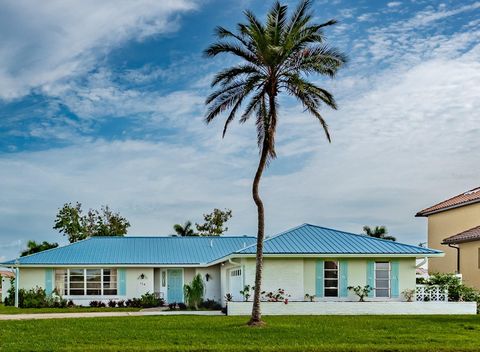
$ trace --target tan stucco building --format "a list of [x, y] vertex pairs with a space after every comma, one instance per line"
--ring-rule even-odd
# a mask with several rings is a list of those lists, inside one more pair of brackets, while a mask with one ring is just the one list
[[431, 258], [429, 261], [429, 273], [441, 272], [442, 273], [461, 273], [465, 284], [480, 289], [480, 187], [478, 187], [453, 197], [420, 211], [415, 215], [418, 217], [427, 217], [428, 221], [428, 247], [441, 250], [445, 252], [445, 256], [441, 258]]

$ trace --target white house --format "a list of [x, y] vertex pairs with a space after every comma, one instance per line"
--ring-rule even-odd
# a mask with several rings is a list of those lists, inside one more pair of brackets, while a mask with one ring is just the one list
[[[240, 293], [245, 285], [254, 285], [256, 238], [248, 236], [196, 237], [171, 237], [95, 237], [64, 246], [12, 260], [2, 264], [17, 270], [18, 287], [28, 289], [38, 286], [50, 293], [55, 289], [66, 299], [72, 299], [75, 303], [86, 305], [93, 300], [118, 300], [138, 297], [148, 292], [157, 294], [168, 302], [184, 302], [183, 287], [197, 274], [201, 274], [206, 286], [205, 297], [225, 303], [225, 294], [230, 293], [236, 301], [244, 300]], [[403, 301], [402, 291], [415, 288], [416, 258], [443, 256], [441, 251], [373, 238], [308, 224], [305, 224], [264, 240], [264, 271], [263, 290], [268, 291], [284, 290], [290, 301], [303, 301], [306, 294], [315, 296], [317, 301], [340, 301], [357, 300], [347, 286], [368, 285], [375, 288], [368, 300], [385, 301]]]

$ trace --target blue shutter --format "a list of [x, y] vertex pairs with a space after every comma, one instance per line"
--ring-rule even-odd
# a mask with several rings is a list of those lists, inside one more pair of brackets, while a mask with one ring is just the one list
[[374, 274], [375, 266], [375, 262], [371, 260], [370, 260], [368, 261], [367, 262], [366, 281], [366, 282], [372, 289], [372, 291], [367, 295], [370, 297], [374, 297], [374, 293], [375, 283]]
[[126, 294], [126, 272], [125, 268], [119, 268], [117, 272], [118, 272], [118, 295], [125, 296]]
[[339, 282], [339, 296], [342, 297], [347, 297], [348, 295], [348, 261], [346, 260], [341, 260], [339, 263], [339, 271], [340, 275]]
[[316, 263], [316, 271], [315, 275], [316, 281], [316, 291], [315, 293], [316, 297], [323, 297], [324, 295], [324, 261], [319, 259]]
[[399, 264], [398, 260], [396, 260], [391, 262], [391, 297], [394, 298], [398, 298], [399, 296]]
[[45, 271], [45, 290], [47, 295], [51, 295], [53, 291], [53, 269], [51, 268], [46, 268]]

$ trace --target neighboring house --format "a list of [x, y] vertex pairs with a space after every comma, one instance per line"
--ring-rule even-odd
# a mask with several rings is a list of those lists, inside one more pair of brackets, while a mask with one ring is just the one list
[[[91, 300], [126, 299], [140, 296], [147, 292], [154, 292], [169, 302], [180, 302], [184, 300], [183, 285], [191, 281], [195, 274], [201, 274], [206, 286], [205, 297], [224, 303], [226, 294], [230, 293], [235, 300], [242, 300], [240, 293], [246, 284], [254, 286], [256, 237], [223, 237], [94, 237], [68, 245], [17, 259], [19, 271], [19, 284], [20, 288], [44, 287], [49, 294], [55, 287], [65, 298], [74, 300], [78, 304], [88, 304]], [[415, 288], [416, 258], [443, 256], [441, 251], [399, 243], [312, 225], [305, 224], [264, 240], [264, 252], [263, 289], [268, 292], [283, 288], [292, 301], [303, 301], [306, 294], [315, 295], [317, 300], [357, 300], [346, 287], [367, 284], [376, 288], [370, 295], [372, 300], [402, 300], [401, 291]], [[15, 267], [15, 259], [3, 265]]]
[[8, 290], [10, 286], [10, 279], [14, 277], [14, 273], [11, 271], [4, 270], [0, 270], [0, 302], [3, 302], [5, 295]]
[[418, 217], [427, 217], [428, 221], [428, 247], [435, 249], [445, 251], [445, 256], [441, 258], [433, 258], [429, 260], [429, 272], [454, 273], [460, 273], [465, 283], [470, 286], [475, 287], [480, 289], [480, 187], [478, 187], [458, 195], [422, 210], [415, 215]]

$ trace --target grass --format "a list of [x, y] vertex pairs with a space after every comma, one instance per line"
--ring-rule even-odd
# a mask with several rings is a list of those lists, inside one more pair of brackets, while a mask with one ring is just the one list
[[0, 303], [0, 314], [29, 314], [52, 313], [65, 313], [88, 312], [94, 312], [129, 311], [138, 311], [142, 308], [113, 308], [107, 307], [101, 308], [83, 307], [61, 308], [18, 308], [10, 306], [5, 306]]
[[478, 351], [480, 344], [480, 316], [293, 316], [265, 317], [268, 326], [261, 328], [251, 328], [244, 325], [248, 317], [198, 316], [144, 316], [140, 317], [64, 319], [16, 321], [0, 321], [0, 350], [16, 351], [33, 350], [47, 351], [55, 350], [90, 351], [94, 350], [111, 351], [141, 351], [145, 350], [166, 351], [349, 351]]

